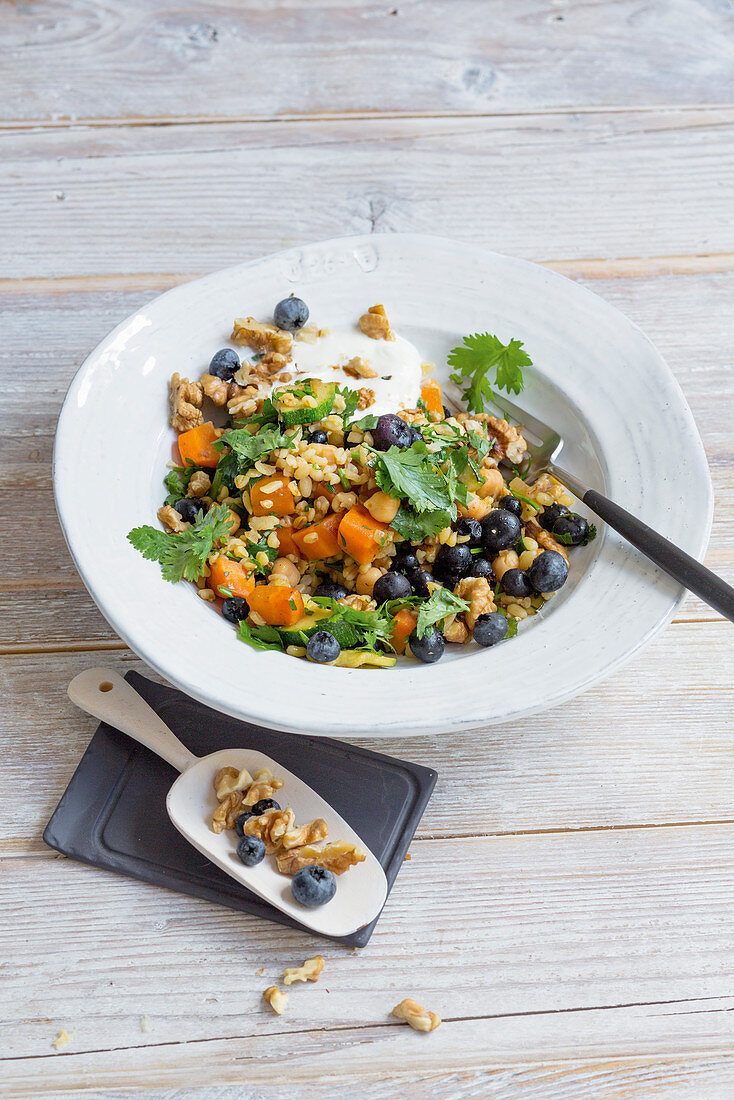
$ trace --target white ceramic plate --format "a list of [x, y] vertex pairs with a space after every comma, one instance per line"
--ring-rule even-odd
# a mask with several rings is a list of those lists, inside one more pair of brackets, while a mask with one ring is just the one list
[[269, 317], [276, 301], [293, 291], [307, 300], [313, 320], [332, 328], [351, 325], [370, 303], [383, 301], [393, 325], [445, 374], [446, 353], [467, 333], [487, 330], [523, 340], [535, 364], [520, 403], [560, 430], [567, 440], [561, 463], [695, 556], [703, 556], [711, 527], [712, 491], [705, 456], [691, 413], [667, 365], [641, 331], [618, 311], [582, 287], [539, 266], [450, 241], [417, 235], [350, 237], [307, 246], [219, 272], [166, 293], [122, 323], [86, 360], [70, 387], [58, 424], [54, 458], [54, 483], [58, 512], [71, 553], [90, 594], [114, 629], [150, 666], [190, 695], [223, 712], [274, 728], [336, 736], [391, 736], [470, 729], [532, 713], [567, 700], [621, 666], [668, 621], [685, 592], [607, 529], [590, 546], [574, 551], [571, 578], [542, 615], [522, 624], [517, 638], [492, 649], [453, 646], [436, 666], [403, 659], [390, 671], [348, 670], [316, 665], [248, 647], [236, 639], [233, 628], [199, 599], [191, 585], [163, 582], [158, 565], [143, 559], [125, 539], [130, 528], [155, 521], [174, 436], [167, 421], [167, 381], [173, 370], [197, 379], [215, 350], [225, 345], [235, 315]]

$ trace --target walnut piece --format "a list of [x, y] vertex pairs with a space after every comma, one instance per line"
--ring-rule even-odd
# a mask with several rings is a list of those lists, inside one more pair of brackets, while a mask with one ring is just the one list
[[245, 806], [251, 806], [262, 799], [272, 797], [274, 793], [282, 788], [284, 784], [283, 780], [273, 775], [268, 768], [257, 770], [251, 781], [252, 784], [246, 794], [244, 802]]
[[57, 1037], [51, 1044], [55, 1049], [58, 1052], [64, 1048], [69, 1042], [70, 1038], [66, 1030], [62, 1028]]
[[527, 443], [517, 428], [511, 425], [505, 420], [483, 414], [475, 415], [476, 419], [482, 419], [486, 417], [486, 421], [496, 441], [493, 451], [512, 463], [520, 463], [527, 450]]
[[216, 376], [207, 373], [203, 373], [200, 378], [200, 383], [205, 396], [209, 398], [217, 406], [222, 406], [227, 402], [229, 395], [229, 383]]
[[282, 837], [282, 848], [288, 850], [301, 847], [322, 841], [328, 836], [328, 826], [324, 819], [318, 818], [302, 826], [288, 830]]
[[215, 775], [213, 783], [218, 800], [222, 802], [226, 797], [236, 791], [244, 791], [250, 788], [253, 782], [253, 778], [247, 769], [238, 770], [231, 766], [225, 766], [218, 770]]
[[281, 991], [275, 986], [270, 986], [264, 990], [263, 995], [264, 999], [268, 1002], [273, 1011], [278, 1015], [282, 1015], [288, 1004], [289, 1000], [289, 996]]
[[171, 505], [164, 505], [157, 510], [157, 517], [163, 526], [170, 532], [180, 532], [188, 528], [190, 524], [183, 521], [181, 516]]
[[189, 430], [203, 423], [201, 408], [203, 401], [203, 389], [200, 383], [190, 381], [186, 378], [182, 378], [178, 373], [174, 373], [170, 379], [169, 390], [171, 412], [170, 421], [172, 427], [179, 433]]
[[278, 869], [283, 874], [294, 875], [303, 867], [311, 865], [323, 866], [338, 876], [367, 858], [365, 854], [358, 846], [346, 841], [336, 841], [319, 848], [308, 846], [279, 852], [276, 857]]
[[293, 341], [291, 334], [272, 325], [259, 322], [252, 317], [235, 319], [231, 339], [235, 342], [252, 348], [257, 351], [268, 352], [273, 351], [289, 357]]
[[286, 355], [276, 351], [269, 351], [263, 357], [257, 365], [261, 371], [265, 371], [271, 376], [276, 375], [284, 370], [287, 366], [290, 358]]
[[192, 475], [188, 484], [187, 495], [198, 498], [205, 496], [209, 491], [211, 487], [211, 479], [207, 473], [202, 470], [197, 470]]
[[368, 312], [361, 316], [359, 320], [359, 327], [364, 334], [373, 339], [384, 339], [388, 341], [395, 341], [395, 336], [388, 320], [384, 306], [379, 303], [369, 308]]
[[413, 999], [406, 998], [392, 1009], [392, 1015], [398, 1019], [406, 1021], [413, 1029], [424, 1032], [429, 1032], [436, 1029], [441, 1023], [441, 1017], [437, 1014], [426, 1009]]
[[279, 810], [273, 808], [256, 817], [251, 815], [244, 823], [244, 834], [258, 837], [265, 843], [267, 852], [271, 854], [281, 848], [283, 836], [295, 826], [295, 812], [290, 808]]
[[496, 609], [492, 590], [486, 578], [474, 578], [468, 577], [460, 580], [457, 590], [457, 595], [469, 603], [469, 608], [462, 616], [468, 628], [472, 631], [479, 615], [493, 613]]
[[300, 968], [285, 968], [283, 981], [285, 985], [289, 985], [297, 981], [308, 981], [317, 982], [325, 964], [324, 956], [318, 955], [314, 957], [306, 959]]
[[320, 338], [330, 334], [330, 329], [320, 327], [311, 321], [296, 332], [295, 338], [299, 341], [313, 344]]
[[375, 403], [375, 391], [367, 387], [362, 387], [357, 391], [359, 395], [358, 409], [363, 410], [368, 408]]
[[212, 831], [219, 834], [225, 829], [233, 829], [236, 818], [243, 812], [244, 804], [244, 795], [242, 791], [234, 791], [225, 797], [215, 811], [212, 818], [211, 827]]
[[343, 367], [344, 373], [353, 378], [374, 378], [378, 377], [378, 372], [371, 367], [367, 361], [360, 356], [355, 356]]
[[466, 626], [459, 618], [455, 618], [453, 622], [451, 622], [444, 626], [443, 633], [446, 642], [453, 644], [463, 644], [469, 640], [469, 632]]

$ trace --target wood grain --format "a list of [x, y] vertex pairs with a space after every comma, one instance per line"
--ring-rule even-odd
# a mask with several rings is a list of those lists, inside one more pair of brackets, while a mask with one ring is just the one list
[[[320, 942], [326, 964], [319, 984], [292, 989], [289, 1011], [279, 1019], [260, 1001], [263, 988], [282, 978], [283, 968], [315, 952], [311, 936], [62, 860], [6, 860], [3, 865], [4, 952], [14, 961], [4, 977], [5, 995], [14, 1006], [16, 1020], [4, 1057], [47, 1056], [51, 1083], [57, 1061], [49, 1044], [62, 1026], [73, 1036], [70, 1053], [95, 1052], [103, 1030], [105, 1047], [117, 1051], [103, 1072], [117, 1074], [138, 1064], [159, 1085], [155, 1067], [193, 1071], [191, 1085], [208, 1083], [202, 1071], [227, 1062], [236, 1045], [250, 1064], [248, 1083], [289, 1077], [289, 1066], [302, 1063], [301, 1081], [326, 1076], [377, 1078], [381, 1070], [401, 1073], [415, 1033], [389, 1022], [390, 1008], [408, 994], [441, 1014], [445, 1022], [420, 1048], [426, 1072], [482, 1068], [495, 1063], [730, 1051], [731, 971], [734, 961], [734, 862], [731, 826], [569, 833], [563, 838], [533, 835], [415, 842], [370, 945], [359, 953]], [[436, 891], [436, 872], [452, 870], [451, 904], [442, 905]], [[415, 930], [430, 928], [416, 956]], [[141, 1031], [142, 1015], [150, 1016], [151, 1032]]]
[[464, 0], [402, 0], [391, 4], [362, 0], [354, 3], [208, 0], [189, 10], [172, 0], [159, 0], [153, 13], [143, 0], [112, 6], [89, 0], [64, 5], [38, 0], [32, 5], [12, 6], [4, 17], [0, 38], [5, 60], [0, 78], [3, 119], [62, 124], [87, 119], [229, 119], [389, 113], [492, 113], [600, 106], [731, 103], [734, 98], [734, 21], [729, 5], [691, 0], [655, 1], [641, 7], [631, 0], [568, 2], [548, 6], [533, 0], [496, 0], [490, 5]]
[[35, 131], [6, 135], [0, 173], [0, 231], [6, 246], [0, 277], [23, 278], [213, 270], [309, 240], [374, 231], [417, 231], [469, 240], [530, 259], [563, 261], [599, 257], [659, 257], [734, 252], [734, 109], [539, 116], [532, 118], [422, 119], [315, 122], [307, 127], [292, 123]]
[[[645, 827], [688, 822], [734, 823], [734, 798], [730, 778], [730, 721], [726, 704], [734, 669], [729, 624], [676, 624], [624, 671], [562, 707], [528, 719], [467, 734], [384, 741], [353, 737], [356, 743], [438, 769], [439, 783], [417, 832], [423, 838]], [[30, 654], [0, 659], [0, 684], [13, 751], [2, 767], [5, 781], [0, 789], [0, 856], [48, 855], [40, 835], [97, 726], [95, 721], [77, 710], [66, 697], [66, 685], [79, 670], [97, 665], [125, 672], [131, 668], [152, 675], [128, 650], [97, 653]], [[613, 734], [609, 728], [609, 714], [614, 714]]]

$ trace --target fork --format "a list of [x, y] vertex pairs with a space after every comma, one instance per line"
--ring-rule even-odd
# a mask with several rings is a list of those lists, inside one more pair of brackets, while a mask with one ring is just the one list
[[[510, 418], [522, 427], [531, 461], [530, 469], [537, 475], [547, 471], [574, 493], [585, 505], [666, 573], [695, 594], [730, 621], [734, 621], [734, 589], [717, 575], [621, 507], [595, 490], [587, 487], [572, 474], [558, 465], [556, 460], [563, 447], [563, 437], [550, 426], [521, 409], [503, 397], [494, 395], [493, 403], [505, 418]], [[528, 434], [535, 438], [535, 442], [527, 439]]]

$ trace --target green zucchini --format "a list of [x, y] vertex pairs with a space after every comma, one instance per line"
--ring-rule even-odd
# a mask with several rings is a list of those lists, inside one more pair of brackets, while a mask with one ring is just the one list
[[[336, 395], [336, 383], [327, 383], [317, 379], [306, 379], [276, 393], [272, 399], [279, 418], [284, 427], [313, 423], [321, 420], [332, 411]], [[311, 405], [311, 400], [315, 400], [315, 406]]]
[[306, 645], [311, 636], [319, 630], [324, 629], [333, 634], [341, 646], [352, 646], [357, 644], [358, 638], [357, 633], [349, 623], [337, 618], [332, 618], [331, 608], [318, 608], [308, 612], [296, 623], [289, 627], [280, 627], [279, 631], [284, 644], [300, 646]]

